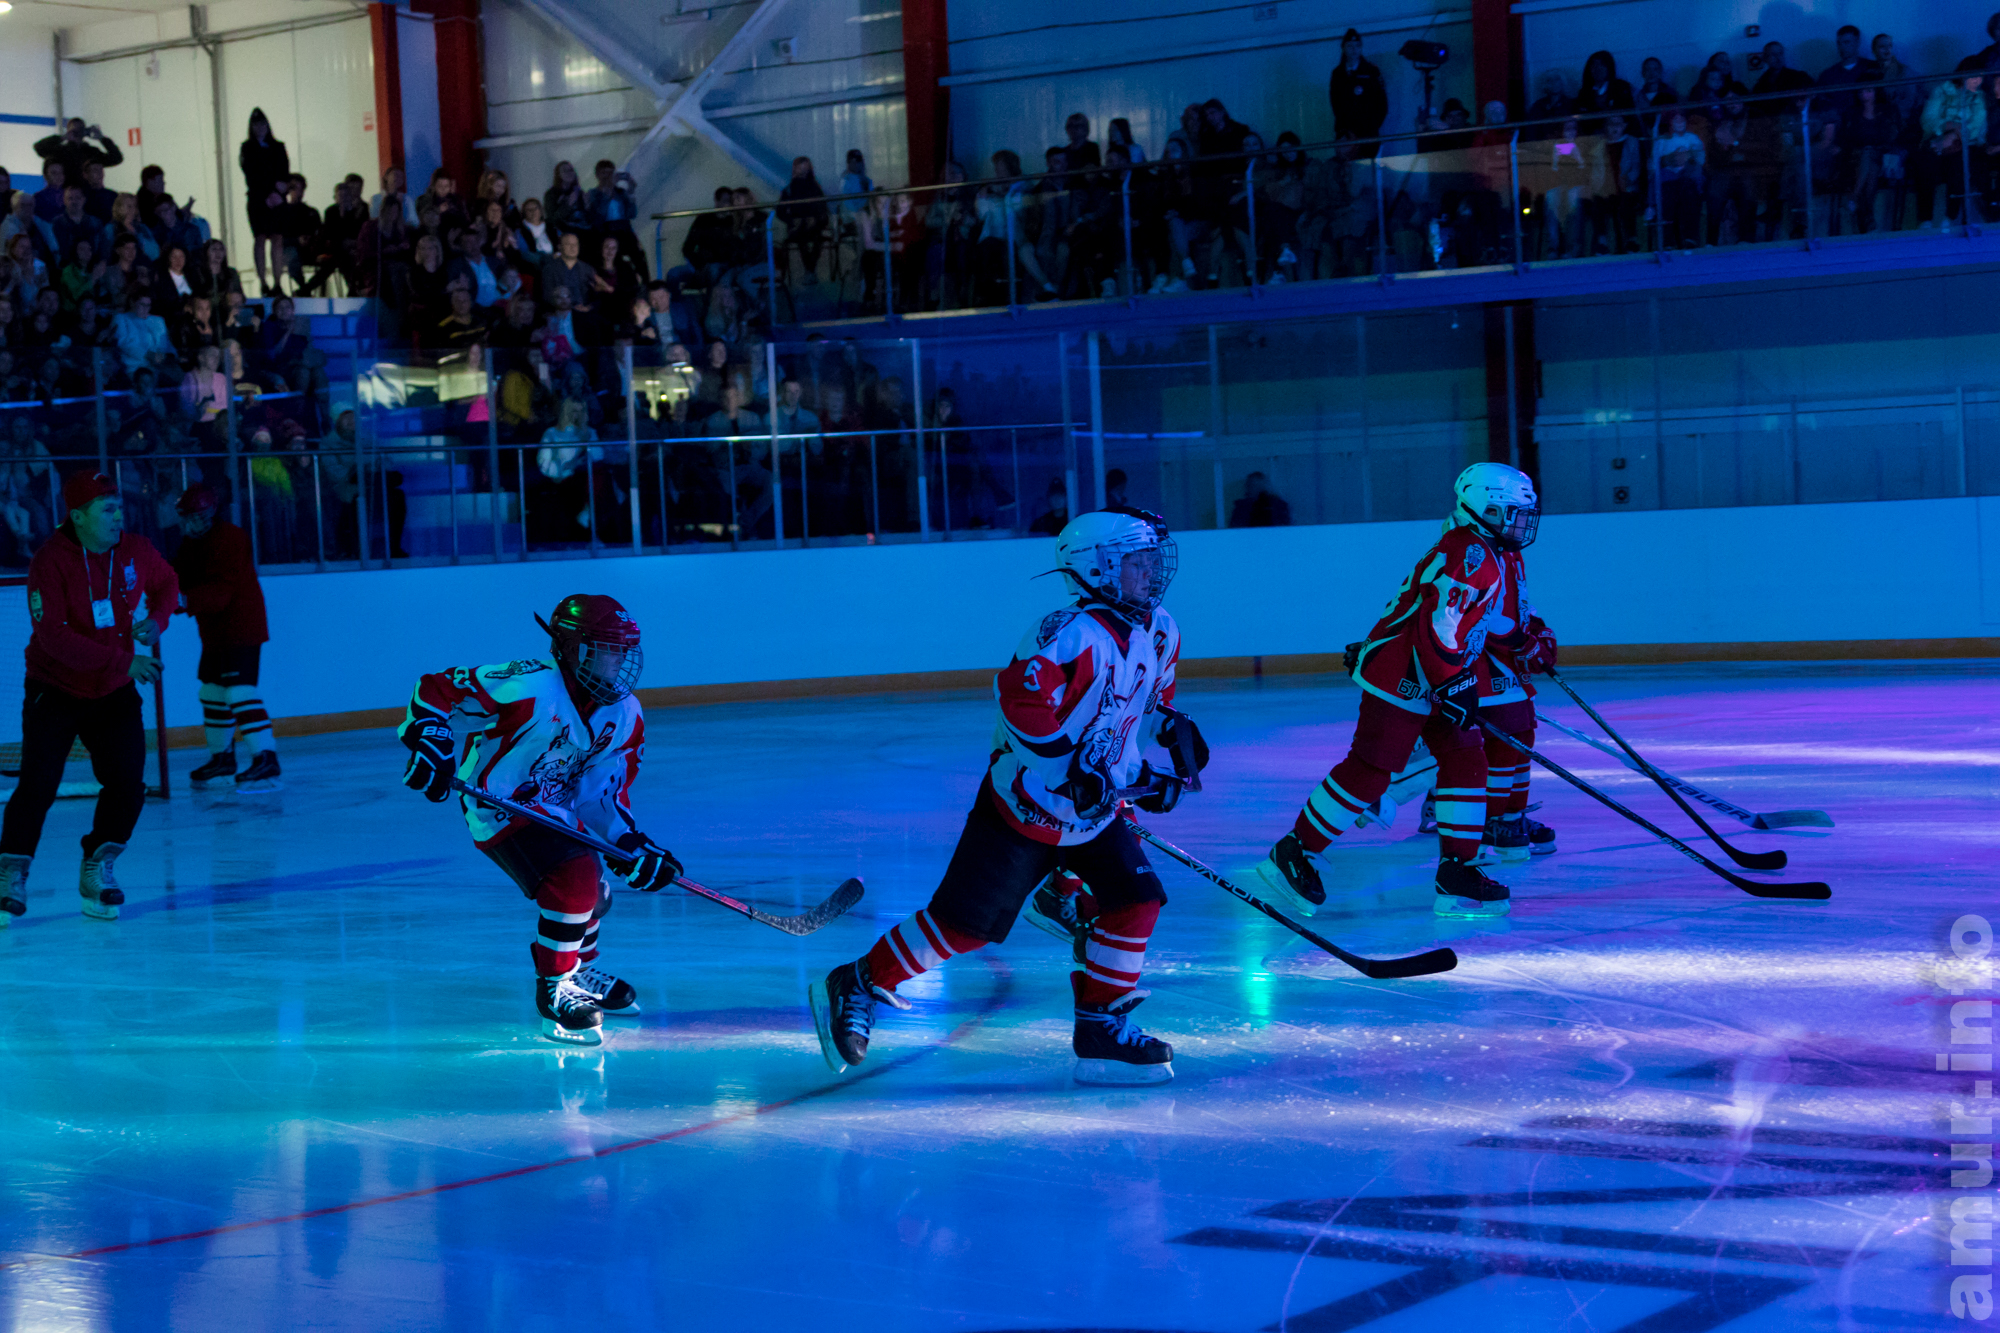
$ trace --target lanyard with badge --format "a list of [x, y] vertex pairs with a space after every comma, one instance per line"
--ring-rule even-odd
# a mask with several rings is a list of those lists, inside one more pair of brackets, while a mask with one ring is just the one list
[[[94, 627], [99, 628], [111, 628], [115, 626], [115, 609], [110, 595], [115, 578], [116, 556], [114, 552], [109, 555], [107, 574], [107, 595], [103, 600], [92, 597], [90, 602]], [[89, 552], [85, 550], [86, 580], [87, 595], [94, 591], [91, 581], [91, 561]]]

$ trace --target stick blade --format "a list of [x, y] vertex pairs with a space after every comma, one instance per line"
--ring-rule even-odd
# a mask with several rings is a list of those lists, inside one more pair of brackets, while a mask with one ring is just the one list
[[1743, 880], [1738, 886], [1751, 895], [1763, 898], [1821, 901], [1831, 899], [1831, 889], [1828, 884], [1817, 882], [1786, 884], [1759, 884]]
[[1458, 958], [1451, 948], [1440, 948], [1406, 958], [1381, 960], [1361, 959], [1356, 964], [1358, 969], [1372, 979], [1399, 979], [1431, 975], [1451, 971], [1457, 966]]
[[1751, 827], [1762, 830], [1772, 830], [1793, 827], [1836, 827], [1833, 819], [1825, 811], [1810, 809], [1796, 809], [1771, 812], [1757, 813], [1750, 822]]
[[1735, 852], [1734, 858], [1740, 866], [1749, 869], [1765, 871], [1773, 871], [1785, 868], [1788, 863], [1788, 854], [1782, 850], [1763, 852], [1744, 852], [1739, 850]]
[[786, 932], [798, 936], [804, 936], [815, 932], [846, 913], [861, 900], [864, 894], [863, 881], [857, 877], [851, 877], [842, 883], [824, 902], [802, 914], [790, 917], [767, 917], [759, 918]]

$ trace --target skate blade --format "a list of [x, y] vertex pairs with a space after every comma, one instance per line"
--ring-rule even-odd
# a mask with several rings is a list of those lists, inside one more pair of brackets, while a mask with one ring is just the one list
[[641, 1007], [635, 1002], [624, 1007], [613, 1009], [600, 1007], [600, 1014], [605, 1017], [636, 1017], [641, 1015]]
[[818, 1039], [824, 1060], [835, 1074], [845, 1073], [848, 1067], [834, 1043], [830, 1025], [830, 1003], [824, 979], [820, 979], [808, 984], [808, 998]]
[[120, 909], [119, 905], [110, 905], [86, 900], [82, 906], [82, 914], [91, 919], [108, 921], [118, 919]]
[[1544, 856], [1553, 854], [1558, 850], [1554, 842], [1543, 844], [1532, 844], [1528, 850], [1531, 856]]
[[1434, 903], [1434, 914], [1440, 917], [1455, 919], [1492, 919], [1510, 915], [1511, 899], [1503, 899], [1496, 902], [1485, 902], [1445, 895], [1436, 895]]
[[1074, 938], [1070, 931], [1059, 923], [1037, 911], [1031, 905], [1021, 914], [1028, 922], [1067, 945], [1073, 943]]
[[1295, 891], [1280, 869], [1268, 857], [1252, 869], [1252, 875], [1275, 894], [1297, 914], [1306, 917], [1314, 916], [1319, 907]]
[[277, 792], [283, 790], [283, 782], [279, 779], [264, 779], [258, 781], [233, 784], [236, 792], [248, 794], [260, 794]]
[[1481, 845], [1476, 854], [1466, 863], [1474, 867], [1499, 864], [1507, 858], [1504, 853], [1489, 843]]
[[1531, 850], [1528, 846], [1503, 848], [1498, 851], [1497, 858], [1501, 863], [1518, 863], [1525, 862], [1530, 859]]
[[597, 1028], [569, 1029], [552, 1019], [543, 1018], [541, 1022], [541, 1035], [550, 1041], [573, 1046], [593, 1046], [601, 1044], [602, 1038]]
[[1073, 1074], [1074, 1081], [1079, 1085], [1113, 1087], [1158, 1085], [1172, 1081], [1174, 1075], [1171, 1062], [1151, 1065], [1135, 1065], [1113, 1060], [1077, 1058]]

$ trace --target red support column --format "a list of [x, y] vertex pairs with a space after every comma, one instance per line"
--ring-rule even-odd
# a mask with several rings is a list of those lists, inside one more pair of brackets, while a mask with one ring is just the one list
[[377, 133], [379, 168], [381, 172], [404, 165], [404, 145], [397, 18], [394, 5], [371, 2], [368, 6], [371, 29], [375, 102], [375, 128]]
[[902, 10], [904, 75], [910, 185], [934, 184], [941, 180], [943, 163], [949, 150], [949, 90], [938, 81], [949, 73], [947, 0], [904, 0]]
[[[436, 72], [442, 164], [454, 175], [460, 194], [471, 197], [481, 169], [480, 153], [472, 145], [486, 134], [485, 104], [478, 0], [415, 0], [414, 9], [434, 17]], [[411, 181], [412, 190], [421, 190], [426, 182]]]
[[1476, 98], [1479, 103], [1474, 115], [1475, 124], [1484, 118], [1478, 114], [1486, 102], [1497, 100], [1508, 104], [1510, 119], [1524, 114], [1528, 101], [1525, 88], [1522, 17], [1511, 12], [1512, 0], [1472, 0], [1471, 24]]

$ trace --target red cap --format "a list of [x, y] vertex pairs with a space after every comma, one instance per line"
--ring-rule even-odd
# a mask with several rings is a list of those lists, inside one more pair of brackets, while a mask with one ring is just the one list
[[64, 483], [63, 496], [65, 511], [85, 509], [96, 499], [103, 496], [112, 496], [118, 493], [116, 484], [106, 475], [91, 471], [79, 471], [70, 475]]
[[189, 488], [182, 494], [177, 503], [177, 512], [184, 516], [205, 510], [213, 511], [219, 508], [219, 502], [214, 492], [206, 485], [198, 484]]

